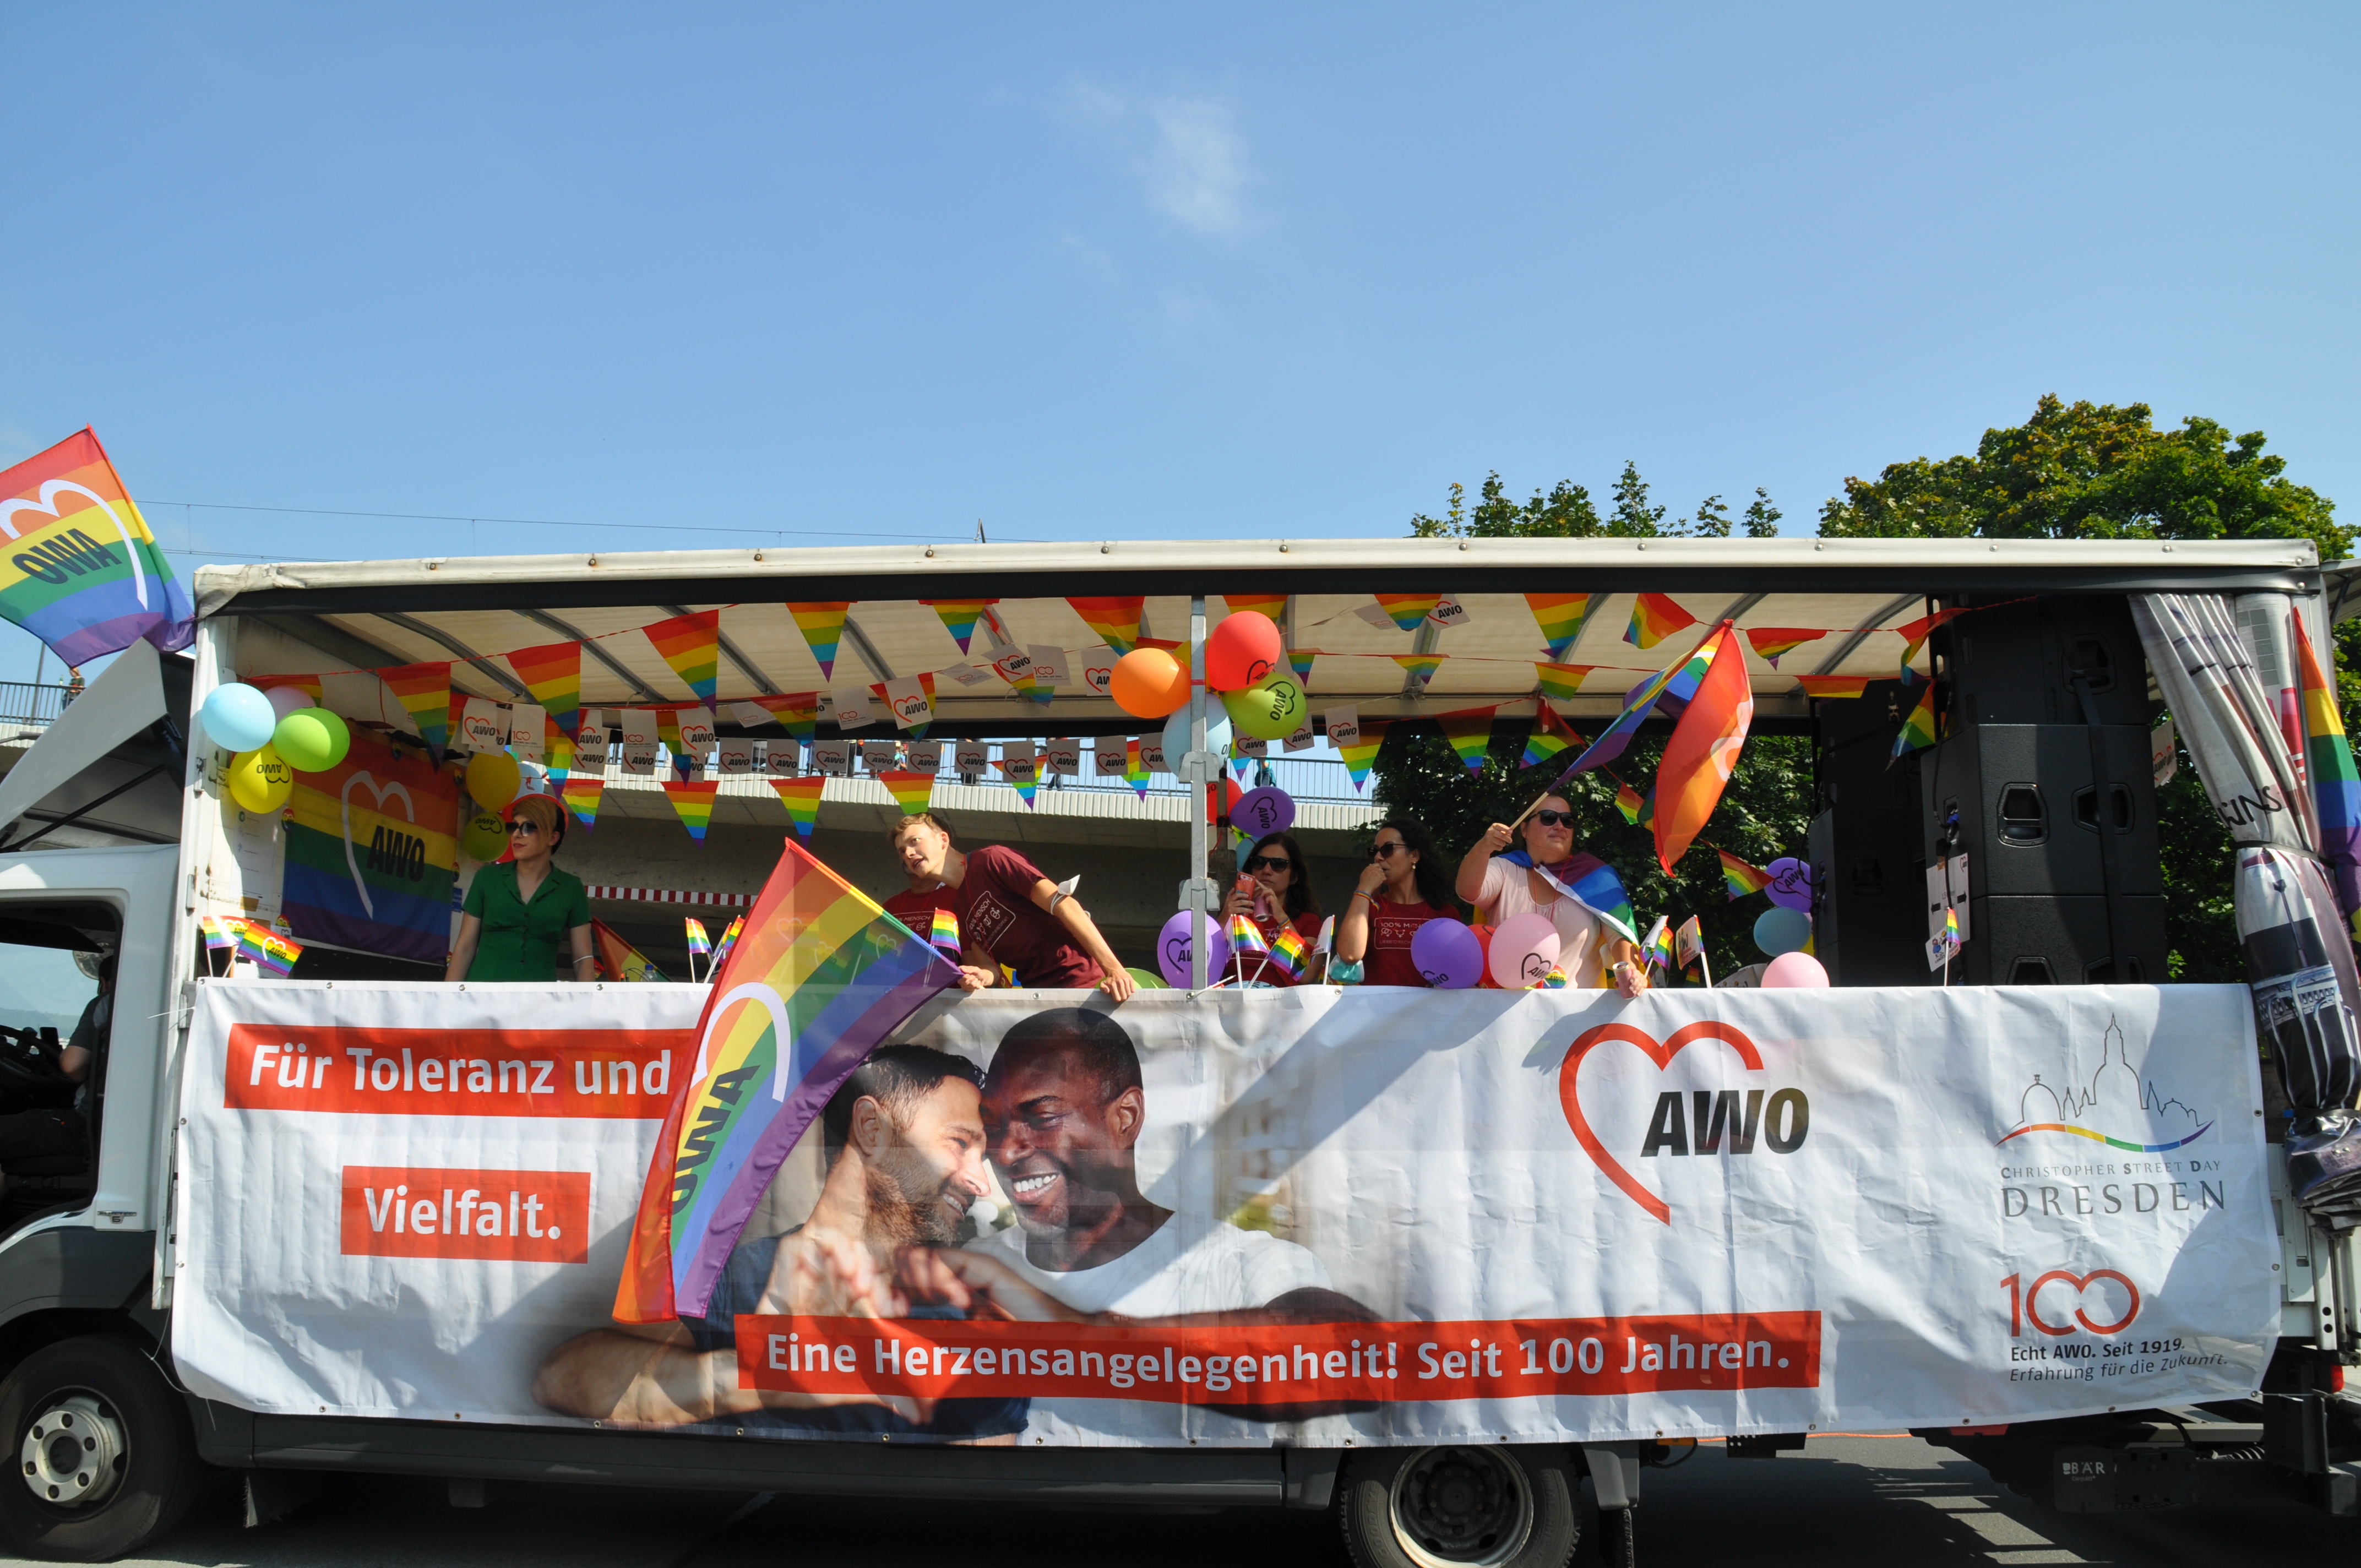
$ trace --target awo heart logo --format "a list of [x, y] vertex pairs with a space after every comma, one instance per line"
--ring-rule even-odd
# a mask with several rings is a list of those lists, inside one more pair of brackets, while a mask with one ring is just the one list
[[406, 817], [414, 825], [416, 821], [414, 805], [407, 787], [398, 781], [379, 782], [366, 770], [357, 770], [346, 778], [340, 793], [340, 812], [345, 857], [364, 911], [370, 918], [374, 917], [373, 901], [357, 860], [351, 819], [351, 798], [356, 787], [368, 790], [381, 816], [389, 799], [399, 801]]
[[[1681, 1049], [1697, 1040], [1718, 1039], [1730, 1046], [1751, 1072], [1764, 1070], [1759, 1050], [1744, 1033], [1719, 1021], [1706, 1020], [1685, 1025], [1661, 1043], [1636, 1026], [1618, 1022], [1597, 1026], [1576, 1038], [1559, 1069], [1559, 1089], [1563, 1111], [1578, 1143], [1603, 1172], [1646, 1212], [1667, 1225], [1671, 1223], [1670, 1205], [1645, 1186], [1607, 1148], [1591, 1125], [1580, 1103], [1577, 1081], [1580, 1064], [1594, 1047], [1612, 1041], [1636, 1047], [1664, 1071]], [[1681, 1152], [1687, 1147], [1685, 1135]]]

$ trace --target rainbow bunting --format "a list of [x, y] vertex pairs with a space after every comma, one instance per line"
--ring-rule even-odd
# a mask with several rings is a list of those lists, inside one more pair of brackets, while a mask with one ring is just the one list
[[576, 746], [573, 729], [561, 729], [544, 713], [544, 751], [546, 764], [554, 777], [562, 784], [563, 775], [573, 771]]
[[1824, 637], [1828, 633], [1824, 630], [1788, 628], [1757, 628], [1748, 630], [1745, 634], [1752, 650], [1775, 669], [1780, 657], [1798, 647]]
[[1614, 762], [1627, 748], [1634, 734], [1666, 694], [1696, 691], [1730, 627], [1725, 621], [1712, 630], [1686, 658], [1675, 662], [1633, 688], [1615, 720], [1568, 766], [1558, 781], [1563, 784], [1574, 774]]
[[1287, 595], [1240, 594], [1223, 596], [1227, 613], [1235, 614], [1250, 611], [1261, 614], [1278, 623], [1285, 613]]
[[754, 703], [768, 713], [798, 742], [807, 744], [816, 739], [819, 694], [815, 691], [771, 696], [760, 696], [753, 699]]
[[447, 747], [450, 730], [451, 696], [449, 679], [450, 663], [446, 661], [377, 669], [373, 672], [394, 694], [417, 728], [421, 738], [438, 761]]
[[1939, 740], [1938, 720], [1934, 707], [1935, 682], [1927, 681], [1915, 706], [1904, 722], [1894, 740], [1891, 756], [1897, 759], [1909, 752], [1936, 745]]
[[1807, 697], [1823, 700], [1856, 699], [1862, 696], [1872, 677], [1865, 675], [1803, 675], [1797, 677], [1801, 688]]
[[2334, 687], [2325, 674], [2300, 615], [2292, 616], [2306, 736], [2306, 755], [2324, 867], [2349, 924], [2361, 907], [2361, 781], [2339, 713]]
[[741, 1234], [787, 1154], [851, 1072], [927, 999], [958, 981], [958, 970], [927, 944], [791, 840], [747, 921], [749, 934], [717, 976], [700, 1021], [695, 1062], [672, 1102], [641, 1196], [613, 1313], [620, 1322], [645, 1323], [702, 1316]]
[[701, 702], [709, 706], [717, 694], [719, 609], [685, 614], [642, 628], [663, 659]]
[[663, 788], [682, 823], [693, 839], [701, 844], [705, 839], [719, 786], [719, 780], [690, 781], [667, 779], [663, 781]]
[[1449, 712], [1437, 717], [1447, 741], [1471, 773], [1481, 772], [1488, 752], [1495, 707]]
[[962, 654], [969, 652], [976, 626], [985, 609], [1000, 602], [995, 599], [950, 599], [920, 601], [934, 609]]
[[688, 951], [693, 955], [703, 956], [708, 954], [711, 949], [708, 932], [700, 919], [694, 917], [685, 917], [684, 923], [686, 938]]
[[1623, 639], [1642, 651], [1650, 650], [1667, 637], [1695, 623], [1697, 620], [1670, 597], [1663, 594], [1644, 593], [1636, 596], [1631, 620]]
[[1124, 778], [1135, 790], [1137, 797], [1144, 799], [1152, 776], [1142, 757], [1140, 741], [1137, 737], [1127, 740]]
[[624, 982], [664, 982], [667, 978], [662, 970], [603, 922], [594, 919], [592, 923], [593, 944], [598, 966], [605, 978]]
[[1551, 660], [1562, 660], [1579, 638], [1591, 611], [1596, 596], [1587, 593], [1529, 593], [1525, 596], [1546, 642]]
[[280, 977], [287, 977], [305, 948], [302, 945], [278, 934], [258, 921], [247, 920], [238, 926], [236, 956], [249, 960], [267, 972]]
[[1028, 808], [1033, 807], [1039, 777], [1038, 759], [1024, 756], [1013, 762], [1005, 756], [994, 760], [994, 765], [1000, 770]]
[[561, 794], [562, 804], [587, 828], [594, 827], [603, 792], [603, 780], [573, 775], [565, 780]]
[[0, 474], [0, 524], [11, 540], [0, 574], [0, 617], [21, 625], [73, 666], [115, 652], [143, 638], [162, 652], [184, 649], [194, 638], [194, 609], [187, 587], [173, 573], [93, 431], [87, 428]]
[[1378, 594], [1372, 597], [1399, 629], [1405, 631], [1414, 631], [1440, 602], [1442, 596], [1438, 594], [1411, 595], [1392, 594]]
[[1270, 950], [1255, 922], [1249, 916], [1233, 914], [1229, 918], [1229, 939], [1233, 956], [1247, 955], [1267, 956]]
[[1667, 917], [1660, 916], [1640, 945], [1644, 961], [1647, 965], [1669, 970], [1673, 960], [1673, 939]]
[[1296, 674], [1299, 685], [1308, 694], [1311, 690], [1310, 677], [1318, 651], [1309, 650], [1289, 649], [1286, 653], [1290, 665]]
[[831, 679], [842, 629], [853, 601], [789, 601], [786, 606], [818, 664], [824, 680]]
[[1615, 805], [1629, 824], [1638, 826], [1647, 802], [1632, 785], [1619, 780]]
[[1905, 646], [1900, 660], [1900, 677], [1907, 681], [1912, 675], [1911, 663], [1933, 630], [1977, 607], [1958, 607], [1936, 611], [1918, 620], [1893, 629], [1905, 639]]
[[1422, 691], [1446, 656], [1439, 653], [1409, 653], [1390, 656], [1409, 675]]
[[1582, 738], [1573, 730], [1545, 703], [1537, 706], [1534, 722], [1521, 760], [1521, 765], [1530, 767], [1546, 762], [1571, 747], [1582, 744]]
[[1383, 722], [1364, 720], [1359, 723], [1357, 738], [1338, 747], [1339, 752], [1347, 766], [1349, 776], [1357, 793], [1365, 786], [1381, 746], [1388, 725]]
[[1306, 969], [1307, 946], [1301, 935], [1291, 925], [1283, 926], [1268, 944], [1268, 956], [1295, 979], [1301, 979]]
[[716, 945], [714, 958], [716, 968], [725, 963], [742, 934], [745, 923], [744, 916], [741, 915], [733, 918]]
[[1067, 601], [1091, 630], [1119, 656], [1132, 652], [1137, 643], [1144, 598], [1143, 597], [1069, 598]]
[[929, 941], [931, 946], [949, 956], [955, 964], [963, 948], [956, 912], [943, 907], [937, 907], [932, 911]]
[[1719, 860], [1729, 899], [1733, 901], [1764, 890], [1773, 880], [1769, 872], [1718, 847], [1716, 850]]
[[1682, 713], [1663, 752], [1653, 793], [1658, 805], [1652, 823], [1660, 862], [1668, 877], [1710, 819], [1741, 754], [1754, 712], [1752, 687], [1741, 646], [1725, 620], [1713, 639], [1717, 648], [1708, 668]]
[[579, 727], [582, 646], [577, 641], [515, 650], [506, 655], [511, 667], [542, 708], [559, 737], [571, 737]]
[[825, 775], [816, 774], [794, 778], [773, 778], [769, 781], [788, 813], [799, 837], [808, 839], [814, 830], [826, 781]]
[[915, 772], [885, 771], [873, 775], [875, 781], [886, 786], [903, 815], [912, 815], [926, 811], [930, 802], [935, 778], [931, 774]]
[[1568, 665], [1552, 663], [1534, 663], [1541, 697], [1551, 703], [1566, 703], [1576, 698], [1586, 677], [1596, 666]]

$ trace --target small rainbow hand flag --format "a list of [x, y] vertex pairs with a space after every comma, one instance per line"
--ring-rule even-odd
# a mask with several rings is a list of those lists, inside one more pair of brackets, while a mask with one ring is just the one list
[[1552, 660], [1562, 660], [1579, 638], [1592, 609], [1594, 594], [1529, 593], [1525, 595], [1545, 641]]
[[789, 601], [786, 606], [818, 664], [824, 681], [830, 679], [846, 616], [854, 601]]
[[1561, 966], [1554, 963], [1543, 977], [1527, 989], [1550, 990], [1564, 989], [1567, 987], [1568, 980], [1565, 970]]
[[876, 781], [886, 787], [903, 814], [913, 815], [926, 811], [930, 802], [935, 777], [924, 773], [887, 771], [874, 774]]
[[1676, 941], [1679, 962], [1684, 970], [1694, 967], [1703, 956], [1704, 948], [1699, 917], [1692, 914], [1677, 927]]
[[929, 941], [934, 948], [949, 956], [954, 963], [958, 963], [962, 946], [958, 919], [954, 912], [947, 908], [937, 907], [932, 913]]
[[1753, 652], [1776, 669], [1780, 657], [1797, 647], [1827, 636], [1826, 630], [1786, 628], [1757, 628], [1748, 630], [1745, 634]]
[[1642, 651], [1651, 650], [1660, 641], [1686, 627], [1697, 623], [1697, 620], [1667, 595], [1642, 593], [1636, 596], [1631, 620], [1623, 639]]
[[792, 778], [774, 778], [769, 781], [789, 814], [799, 838], [808, 839], [813, 831], [826, 781], [825, 776], [814, 774]]
[[998, 599], [931, 599], [919, 601], [935, 609], [945, 629], [952, 637], [962, 655], [969, 652], [976, 626], [986, 608], [998, 603]]
[[1647, 965], [1670, 970], [1673, 959], [1673, 939], [1667, 916], [1659, 916], [1641, 946], [1643, 959]]
[[717, 970], [727, 959], [743, 931], [745, 918], [742, 915], [733, 918], [716, 946], [713, 957]]
[[710, 952], [711, 947], [707, 930], [700, 919], [694, 917], [684, 917], [684, 927], [688, 951], [693, 955], [705, 956]]
[[1246, 915], [1232, 915], [1229, 919], [1229, 938], [1234, 955], [1246, 955], [1268, 956], [1270, 950], [1255, 921]]
[[1762, 891], [1769, 885], [1773, 880], [1770, 873], [1727, 851], [1717, 849], [1729, 898], [1733, 901]]
[[1939, 739], [1934, 704], [1935, 683], [1927, 680], [1916, 704], [1904, 722], [1896, 737], [1891, 755], [1895, 760], [1909, 752], [1936, 745]]
[[230, 925], [236, 918], [206, 915], [201, 918], [201, 928], [206, 947], [209, 951], [233, 950], [238, 946], [236, 934], [230, 928]]
[[1306, 968], [1307, 948], [1303, 939], [1291, 924], [1283, 927], [1268, 944], [1269, 956], [1293, 978], [1301, 979]]
[[1393, 661], [1401, 666], [1422, 691], [1431, 680], [1446, 656], [1439, 653], [1392, 654]]
[[1645, 803], [1644, 798], [1633, 786], [1618, 779], [1616, 806], [1628, 823], [1637, 826], [1640, 822]]
[[687, 781], [667, 779], [663, 782], [663, 788], [682, 823], [693, 839], [701, 844], [705, 839], [719, 787], [719, 780]]
[[1961, 939], [1956, 907], [1947, 905], [1945, 911], [1945, 927], [1944, 938], [1948, 946], [1955, 949], [1961, 945]]
[[248, 959], [267, 972], [281, 977], [289, 975], [303, 950], [302, 946], [282, 937], [257, 921], [246, 921], [239, 926], [237, 956]]
[[1414, 631], [1439, 605], [1442, 596], [1438, 594], [1411, 595], [1378, 594], [1372, 597], [1400, 631]]

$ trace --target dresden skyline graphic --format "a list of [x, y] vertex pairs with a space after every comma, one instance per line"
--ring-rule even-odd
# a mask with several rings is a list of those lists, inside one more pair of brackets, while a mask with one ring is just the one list
[[2020, 1122], [1996, 1141], [1995, 1147], [2032, 1134], [2053, 1133], [2075, 1135], [2124, 1152], [2161, 1153], [2191, 1145], [2211, 1129], [2213, 1121], [2200, 1121], [2199, 1113], [2177, 1098], [2168, 1096], [2128, 1063], [2126, 1041], [2113, 1015], [2103, 1035], [2101, 1062], [2083, 1087], [2067, 1081], [2048, 1084], [2037, 1072], [2020, 1098]]

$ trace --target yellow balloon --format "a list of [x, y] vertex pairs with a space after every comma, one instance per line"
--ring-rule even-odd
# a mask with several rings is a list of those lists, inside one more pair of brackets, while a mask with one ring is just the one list
[[497, 813], [505, 809], [516, 797], [522, 784], [522, 773], [516, 759], [501, 753], [478, 753], [468, 759], [466, 773], [466, 784], [468, 795], [487, 810]]
[[284, 805], [291, 795], [294, 775], [292, 768], [269, 746], [236, 755], [227, 773], [228, 791], [238, 805], [252, 812], [262, 813], [273, 812]]
[[502, 818], [493, 812], [486, 811], [475, 814], [463, 830], [460, 846], [469, 858], [481, 861], [495, 861], [506, 851], [508, 843], [507, 828]]

